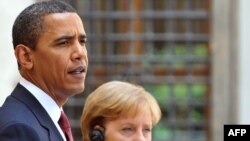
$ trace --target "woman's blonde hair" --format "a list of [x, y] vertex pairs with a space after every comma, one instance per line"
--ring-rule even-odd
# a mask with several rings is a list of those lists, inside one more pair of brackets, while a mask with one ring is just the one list
[[161, 111], [159, 106], [157, 102], [153, 96], [149, 92], [145, 91], [143, 87], [126, 82], [116, 81], [112, 81], [103, 84], [90, 94], [86, 99], [81, 119], [81, 127], [84, 141], [90, 141], [89, 134], [93, 129], [96, 125], [103, 126], [107, 120], [114, 119], [123, 116], [134, 116], [140, 111], [146, 110], [150, 110], [152, 119], [152, 126], [158, 123], [161, 117]]

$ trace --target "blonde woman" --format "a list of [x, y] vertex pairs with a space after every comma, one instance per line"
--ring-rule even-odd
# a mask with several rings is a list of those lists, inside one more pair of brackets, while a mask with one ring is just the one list
[[161, 117], [161, 112], [158, 103], [150, 93], [146, 91], [140, 86], [132, 84], [127, 82], [116, 81], [112, 81], [104, 84], [99, 87], [88, 96], [85, 103], [81, 119], [81, 125], [83, 137], [83, 141], [137, 141], [152, 141], [152, 128], [157, 124]]

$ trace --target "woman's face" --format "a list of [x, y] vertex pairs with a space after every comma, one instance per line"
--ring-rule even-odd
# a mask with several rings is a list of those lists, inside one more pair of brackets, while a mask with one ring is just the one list
[[152, 122], [151, 113], [148, 111], [141, 111], [136, 114], [136, 116], [123, 116], [114, 120], [108, 121], [106, 122], [105, 127], [105, 141], [151, 141], [152, 137], [151, 133], [152, 129]]

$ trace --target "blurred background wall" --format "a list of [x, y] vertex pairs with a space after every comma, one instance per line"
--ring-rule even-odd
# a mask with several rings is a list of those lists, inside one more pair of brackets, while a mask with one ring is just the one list
[[212, 26], [211, 39], [211, 51], [212, 49], [211, 59], [213, 63], [211, 68], [212, 72], [212, 86], [211, 95], [212, 93], [211, 102], [211, 124], [210, 122], [211, 137], [212, 141], [223, 140], [223, 124], [250, 124], [249, 115], [249, 102], [247, 102], [249, 98], [249, 90], [250, 92], [249, 84], [250, 80], [249, 69], [249, 56], [247, 55], [249, 51], [248, 43], [249, 23], [250, 25], [249, 18], [250, 19], [247, 13], [247, 8], [250, 4], [250, 1], [246, 0], [232, 1], [234, 0], [222, 0], [218, 1], [214, 0], [212, 2], [212, 13], [211, 22]]
[[1, 0], [0, 3], [0, 55], [0, 67], [1, 65], [0, 74], [0, 105], [3, 105], [2, 104], [5, 99], [11, 92], [18, 81], [19, 77], [19, 71], [18, 73], [17, 63], [15, 58], [14, 51], [12, 43], [12, 26], [16, 17], [23, 9], [34, 1], [35, 0], [17, 0], [13, 1], [5, 0]]
[[[250, 5], [250, 1], [246, 0], [152, 0], [65, 0], [76, 8], [82, 18], [88, 38], [87, 47], [90, 61], [89, 70], [86, 82], [87, 87], [83, 94], [72, 97], [65, 107], [65, 111], [70, 115], [70, 119], [73, 126], [73, 131], [76, 141], [81, 141], [81, 135], [79, 125], [79, 121], [85, 99], [87, 95], [103, 82], [116, 79], [142, 84], [158, 100], [163, 113], [163, 117], [158, 126], [154, 129], [153, 135], [154, 141], [218, 141], [223, 140], [223, 124], [250, 124], [249, 96], [250, 88], [250, 60], [249, 56], [250, 48], [248, 44], [250, 29], [250, 18], [247, 10]], [[15, 5], [7, 0], [0, 0], [0, 7], [0, 64], [1, 68], [0, 91], [0, 105], [18, 81], [19, 75], [11, 41], [11, 28], [15, 18], [22, 9], [34, 1], [24, 0], [15, 1]]]
[[248, 13], [250, 4], [250, 1], [246, 0], [241, 0], [239, 3], [239, 9], [238, 20], [239, 22], [238, 26], [239, 30], [238, 29], [239, 35], [239, 40], [238, 44], [239, 50], [238, 56], [239, 56], [239, 88], [238, 92], [239, 96], [238, 104], [239, 102], [238, 111], [239, 118], [238, 123], [241, 124], [250, 124], [250, 112], [249, 108], [250, 104], [249, 102], [250, 96], [250, 55], [249, 57], [250, 49], [249, 35], [250, 33], [250, 18]]

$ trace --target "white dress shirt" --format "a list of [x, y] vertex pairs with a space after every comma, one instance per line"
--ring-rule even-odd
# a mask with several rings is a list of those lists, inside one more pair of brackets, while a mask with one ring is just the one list
[[42, 90], [35, 85], [30, 82], [24, 78], [22, 76], [19, 83], [29, 91], [40, 103], [47, 112], [57, 128], [64, 140], [65, 141], [67, 141], [65, 136], [63, 132], [58, 123], [61, 114], [62, 108], [63, 107], [59, 107], [53, 99], [47, 94]]

